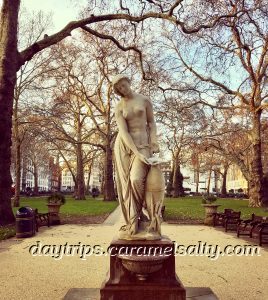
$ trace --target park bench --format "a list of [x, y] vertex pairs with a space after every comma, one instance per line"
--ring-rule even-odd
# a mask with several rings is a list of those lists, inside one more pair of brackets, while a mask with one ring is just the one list
[[46, 226], [50, 227], [50, 220], [49, 213], [40, 213], [39, 214], [38, 209], [36, 209], [34, 210], [35, 216], [35, 220], [36, 232], [38, 232], [38, 228], [41, 226]]
[[242, 211], [237, 212], [233, 211], [225, 217], [224, 222], [225, 232], [227, 232], [229, 230], [237, 230], [237, 226], [240, 220], [241, 212]]
[[262, 216], [258, 216], [253, 213], [251, 217], [251, 219], [241, 220], [238, 222], [237, 231], [237, 237], [239, 237], [241, 235], [247, 235], [251, 237], [252, 237], [252, 231], [255, 226], [264, 221]]
[[268, 244], [268, 219], [267, 217], [263, 217], [262, 222], [257, 224], [257, 225], [253, 227], [251, 234], [251, 237], [256, 238], [254, 237], [258, 238], [259, 242], [259, 246], [261, 246], [264, 244]]
[[225, 222], [225, 218], [233, 212], [233, 209], [229, 209], [227, 208], [223, 210], [225, 211], [221, 213], [217, 212], [213, 214], [213, 224], [214, 228], [216, 226], [224, 226]]

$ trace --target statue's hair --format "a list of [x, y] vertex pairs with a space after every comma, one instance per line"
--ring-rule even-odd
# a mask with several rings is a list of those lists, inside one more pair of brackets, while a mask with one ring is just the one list
[[124, 97], [124, 95], [119, 92], [121, 91], [118, 91], [117, 86], [116, 88], [117, 83], [124, 79], [128, 81], [130, 85], [131, 82], [129, 78], [126, 75], [120, 74], [116, 76], [115, 77], [113, 81], [113, 88], [115, 93], [122, 97]]

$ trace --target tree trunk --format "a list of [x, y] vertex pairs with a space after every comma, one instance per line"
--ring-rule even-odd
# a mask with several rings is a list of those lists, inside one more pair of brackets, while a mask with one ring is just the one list
[[175, 158], [174, 163], [174, 167], [173, 184], [173, 195], [174, 199], [176, 197], [184, 196], [183, 181], [183, 175], [181, 174], [180, 167], [179, 159], [177, 158]]
[[15, 192], [13, 206], [15, 207], [19, 207], [20, 205], [20, 201], [21, 177], [21, 149], [20, 140], [18, 139], [16, 139], [16, 156], [15, 175]]
[[13, 113], [14, 115], [14, 130], [15, 150], [15, 192], [13, 206], [15, 207], [19, 207], [20, 205], [20, 199], [21, 179], [21, 142], [19, 134], [18, 112], [18, 97], [14, 96], [14, 109]]
[[57, 184], [57, 191], [60, 192], [62, 187], [62, 178], [61, 171], [59, 171], [58, 179]]
[[18, 62], [17, 47], [18, 16], [20, 1], [18, 0], [4, 0], [2, 6], [0, 16], [0, 95], [0, 134], [1, 138], [0, 145], [0, 219], [0, 225], [6, 225], [15, 221], [14, 215], [12, 211], [11, 198], [11, 190], [12, 180], [10, 171], [11, 159], [11, 149], [12, 115], [14, 91], [16, 80], [16, 74]]
[[39, 191], [38, 186], [38, 168], [36, 163], [33, 163], [33, 167], [34, 167], [33, 171], [34, 179], [34, 195], [38, 195]]
[[59, 192], [61, 191], [62, 179], [62, 174], [60, 165], [59, 160], [59, 155], [58, 153], [56, 160], [57, 179], [57, 191]]
[[217, 169], [216, 168], [212, 171], [214, 172], [215, 183], [214, 181], [215, 185], [214, 183], [214, 189], [217, 194], [219, 191], [218, 187], [219, 173]]
[[166, 192], [167, 190], [167, 195], [168, 197], [172, 197], [173, 193], [173, 184], [174, 170], [174, 166], [173, 164], [172, 169], [169, 175], [169, 179], [167, 185]]
[[207, 187], [207, 193], [209, 196], [210, 190], [211, 179], [212, 173], [212, 165], [209, 170], [209, 173]]
[[252, 157], [250, 166], [249, 189], [249, 206], [252, 207], [268, 206], [267, 197], [265, 197], [265, 193], [263, 183], [264, 185], [263, 179], [264, 181], [262, 164], [261, 145], [261, 112], [255, 112], [253, 116], [253, 127], [251, 131], [252, 147]]
[[196, 193], [199, 193], [199, 187], [200, 173], [200, 168], [198, 163], [197, 169], [195, 170], [196, 174], [195, 172], [196, 179], [195, 177], [196, 181]]
[[192, 164], [194, 171], [194, 181], [196, 185], [195, 192], [198, 193], [199, 193], [199, 189], [200, 173], [200, 162], [199, 153], [195, 152], [192, 155]]
[[77, 185], [77, 189], [75, 194], [77, 200], [85, 200], [85, 189], [84, 174], [84, 170], [82, 152], [82, 145], [80, 142], [77, 146]]
[[112, 150], [110, 146], [110, 145], [109, 141], [106, 146], [105, 156], [104, 169], [104, 201], [112, 201], [116, 200], [115, 190], [114, 185], [114, 177], [112, 155]]
[[92, 162], [89, 166], [88, 175], [86, 187], [86, 194], [88, 194], [89, 196], [90, 192], [90, 178], [91, 176]]
[[264, 207], [268, 207], [268, 173], [265, 173], [263, 176], [263, 200], [264, 198], [263, 205]]
[[27, 161], [25, 157], [22, 160], [22, 176], [21, 180], [22, 190], [24, 193], [26, 190], [26, 181], [27, 171], [27, 167], [26, 165]]
[[227, 193], [227, 179], [228, 167], [224, 166], [224, 169], [222, 175], [222, 182], [221, 193], [222, 195], [226, 195]]

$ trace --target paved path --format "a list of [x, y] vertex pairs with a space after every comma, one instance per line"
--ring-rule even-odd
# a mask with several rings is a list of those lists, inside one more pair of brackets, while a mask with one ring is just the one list
[[103, 225], [115, 225], [117, 223], [123, 223], [123, 216], [121, 212], [121, 208], [119, 204], [116, 209], [111, 213], [103, 223]]
[[[70, 256], [65, 256], [61, 259], [56, 260], [50, 256], [32, 256], [29, 252], [29, 247], [40, 241], [41, 245], [79, 244], [101, 245], [104, 249], [110, 242], [122, 224], [122, 218], [118, 210], [102, 225], [68, 225], [56, 226], [49, 228], [41, 227], [39, 233], [34, 237], [22, 240], [11, 239], [0, 243], [0, 299], [7, 300], [19, 299], [26, 300], [34, 299], [55, 300], [62, 299], [70, 288], [99, 288], [104, 279], [109, 266], [109, 256], [91, 256], [84, 260], [80, 259], [78, 255]], [[221, 300], [235, 300], [239, 299], [262, 300], [268, 300], [268, 274], [267, 270], [268, 262], [268, 249], [260, 248], [260, 256], [249, 257], [243, 256], [225, 256], [215, 260], [202, 256], [176, 256], [176, 271], [183, 284], [188, 287], [210, 287]], [[242, 239], [237, 239], [234, 234], [221, 231], [210, 227], [190, 225], [172, 225], [164, 224], [162, 228], [163, 233], [179, 244], [190, 245], [198, 244], [199, 240], [213, 245], [217, 244], [223, 247], [227, 245], [248, 244], [250, 243]], [[113, 224], [113, 219], [119, 220], [112, 226], [107, 223]]]

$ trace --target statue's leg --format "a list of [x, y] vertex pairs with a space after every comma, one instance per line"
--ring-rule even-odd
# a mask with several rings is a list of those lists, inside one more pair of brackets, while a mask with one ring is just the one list
[[135, 157], [131, 168], [130, 174], [131, 192], [130, 215], [131, 223], [130, 234], [135, 234], [138, 230], [138, 220], [142, 210], [144, 200], [145, 188], [145, 182], [148, 171], [148, 165], [147, 165], [141, 161], [138, 157]]
[[146, 198], [147, 208], [150, 218], [151, 221], [149, 226], [148, 229], [149, 232], [153, 232], [155, 231], [161, 234], [161, 223], [162, 221], [160, 216], [161, 212], [161, 208], [163, 203], [164, 197], [164, 191], [153, 192], [147, 191], [146, 190], [145, 200]]
[[130, 193], [129, 192], [130, 186], [129, 173], [131, 165], [131, 158], [129, 152], [123, 143], [121, 137], [117, 136], [114, 147], [115, 157], [115, 161], [116, 181], [118, 197], [122, 212], [125, 221], [127, 226], [129, 226], [130, 219], [129, 210]]

